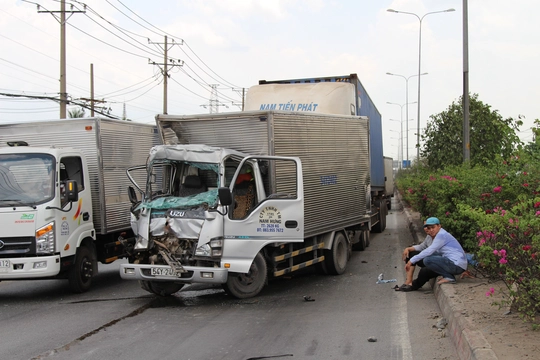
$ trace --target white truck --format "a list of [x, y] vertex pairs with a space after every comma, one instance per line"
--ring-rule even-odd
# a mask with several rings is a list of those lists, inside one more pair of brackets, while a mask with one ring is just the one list
[[[278, 277], [314, 264], [321, 273], [341, 274], [345, 271], [353, 246], [361, 250], [368, 246], [370, 226], [369, 122], [367, 118], [353, 115], [331, 115], [273, 111], [248, 111], [244, 112], [185, 116], [157, 115], [156, 120], [163, 144], [152, 148], [146, 165], [127, 170], [135, 186], [130, 193], [133, 203], [132, 222], [136, 238], [133, 255], [127, 264], [120, 264], [120, 277], [130, 280], [139, 280], [144, 290], [164, 296], [175, 293], [186, 284], [197, 283], [222, 284], [227, 292], [237, 298], [254, 297], [261, 291], [270, 277]], [[141, 171], [147, 174], [147, 182], [139, 183], [135, 178]], [[140, 202], [136, 192], [142, 193]]]
[[61, 278], [67, 278], [73, 292], [84, 292], [90, 288], [93, 276], [97, 274], [97, 262], [109, 263], [128, 255], [131, 246], [126, 239], [131, 238], [130, 213], [131, 204], [128, 194], [129, 181], [125, 172], [128, 167], [145, 162], [148, 155], [148, 149], [159, 141], [156, 126], [98, 118], [86, 118], [0, 125], [0, 281]]

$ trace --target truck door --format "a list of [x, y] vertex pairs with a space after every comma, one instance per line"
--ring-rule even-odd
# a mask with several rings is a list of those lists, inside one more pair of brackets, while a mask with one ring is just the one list
[[[259, 156], [244, 158], [236, 168], [234, 175], [230, 180], [226, 179], [233, 196], [233, 201], [224, 220], [224, 232], [225, 244], [223, 248], [223, 262], [231, 264], [230, 272], [246, 272], [252, 261], [260, 250], [269, 243], [279, 243], [302, 242], [304, 237], [304, 198], [302, 168], [300, 158]], [[227, 168], [225, 174], [227, 179]]]
[[[61, 249], [63, 249], [68, 243], [70, 244], [68, 254], [75, 254], [79, 239], [81, 239], [83, 233], [93, 229], [93, 225], [91, 216], [92, 208], [90, 193], [90, 184], [85, 183], [85, 170], [82, 159], [78, 156], [65, 156], [61, 158], [59, 165], [59, 182], [61, 207], [64, 211], [60, 223], [60, 230], [57, 235]], [[78, 202], [74, 202], [70, 205], [66, 200], [65, 185], [67, 180], [75, 180], [77, 183], [77, 189], [79, 196]]]

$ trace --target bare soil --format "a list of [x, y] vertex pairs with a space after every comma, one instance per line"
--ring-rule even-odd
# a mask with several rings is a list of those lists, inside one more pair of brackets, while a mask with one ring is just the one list
[[[455, 286], [455, 292], [459, 299], [455, 299], [463, 303], [464, 314], [470, 321], [473, 327], [480, 331], [491, 346], [498, 359], [540, 359], [540, 331], [533, 331], [531, 323], [524, 322], [517, 313], [510, 310], [508, 306], [501, 307], [494, 303], [501, 303], [508, 299], [505, 285], [501, 282], [494, 282], [478, 273], [473, 272], [474, 278], [466, 278], [459, 280], [457, 284], [444, 286]], [[494, 291], [490, 297], [486, 295], [492, 287]]]

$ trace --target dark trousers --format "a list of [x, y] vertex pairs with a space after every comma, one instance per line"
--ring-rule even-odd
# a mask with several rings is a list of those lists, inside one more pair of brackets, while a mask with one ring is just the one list
[[413, 279], [412, 287], [415, 291], [416, 290], [420, 288], [431, 279], [439, 276], [439, 274], [431, 270], [426, 267], [422, 267], [419, 272], [417, 277], [414, 281]]

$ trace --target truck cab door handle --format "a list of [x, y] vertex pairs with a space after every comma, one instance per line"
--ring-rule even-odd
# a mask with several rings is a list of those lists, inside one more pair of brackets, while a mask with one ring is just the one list
[[88, 212], [84, 212], [82, 215], [82, 217], [84, 221], [88, 221], [90, 217], [89, 213]]
[[288, 228], [296, 228], [298, 225], [297, 221], [293, 220], [289, 220], [285, 222], [285, 227]]

